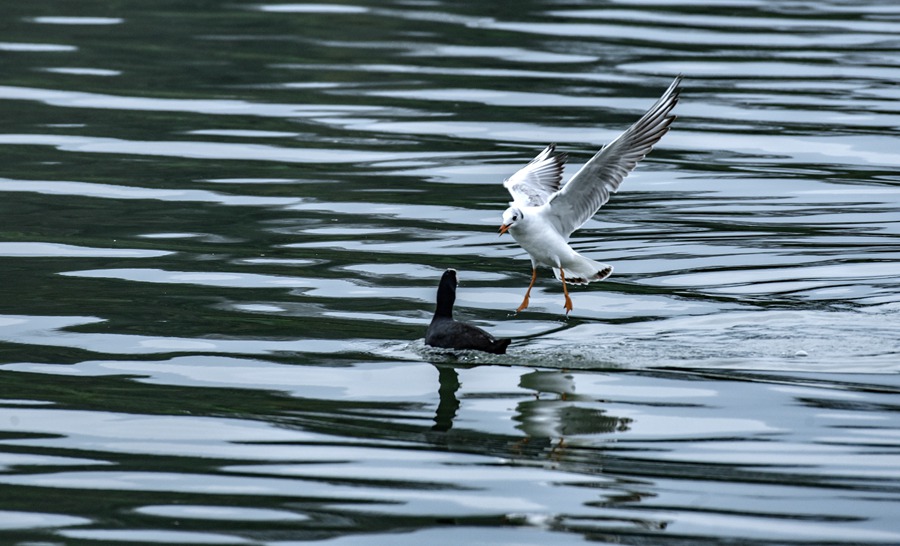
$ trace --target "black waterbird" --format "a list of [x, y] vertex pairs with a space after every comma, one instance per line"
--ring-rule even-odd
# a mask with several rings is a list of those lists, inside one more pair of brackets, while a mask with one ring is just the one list
[[458, 282], [457, 273], [454, 269], [447, 269], [442, 276], [437, 293], [437, 304], [434, 316], [426, 332], [425, 343], [434, 347], [454, 349], [472, 349], [497, 354], [504, 354], [511, 340], [507, 338], [497, 339], [482, 329], [464, 322], [454, 320], [452, 316]]

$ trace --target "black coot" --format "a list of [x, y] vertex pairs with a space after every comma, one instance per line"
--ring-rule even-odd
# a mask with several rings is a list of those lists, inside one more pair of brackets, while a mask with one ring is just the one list
[[505, 354], [507, 347], [510, 343], [511, 339], [497, 339], [478, 327], [452, 319], [452, 313], [456, 295], [457, 279], [457, 272], [453, 269], [449, 269], [444, 272], [440, 282], [437, 294], [437, 307], [433, 318], [427, 330], [425, 340], [426, 344], [435, 347], [455, 349], [471, 349], [498, 354]]

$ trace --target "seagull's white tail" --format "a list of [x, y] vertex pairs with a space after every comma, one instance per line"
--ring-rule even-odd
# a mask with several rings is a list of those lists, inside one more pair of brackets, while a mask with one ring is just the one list
[[[565, 280], [567, 284], [583, 285], [598, 281], [602, 281], [611, 275], [614, 268], [610, 265], [594, 261], [579, 255], [578, 255], [564, 263]], [[553, 268], [554, 274], [558, 280], [561, 280], [560, 271], [558, 268]]]

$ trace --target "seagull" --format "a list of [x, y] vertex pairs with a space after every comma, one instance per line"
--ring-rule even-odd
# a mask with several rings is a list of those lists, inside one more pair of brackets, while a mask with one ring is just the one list
[[438, 289], [436, 310], [433, 318], [426, 332], [425, 344], [435, 347], [454, 349], [472, 349], [497, 354], [504, 354], [511, 340], [507, 338], [497, 339], [482, 329], [470, 324], [452, 319], [452, 315], [458, 282], [456, 269], [448, 269], [443, 273]]
[[563, 286], [566, 315], [574, 309], [565, 283], [580, 285], [603, 280], [612, 273], [614, 267], [582, 257], [567, 244], [571, 234], [589, 220], [619, 187], [622, 181], [649, 152], [668, 130], [675, 117], [671, 112], [678, 102], [682, 77], [679, 75], [655, 104], [636, 122], [623, 133], [596, 153], [576, 174], [563, 185], [562, 176], [567, 153], [556, 153], [556, 144], [550, 144], [528, 164], [503, 182], [513, 199], [503, 214], [499, 232], [501, 236], [507, 232], [529, 253], [532, 264], [532, 279], [522, 303], [517, 309], [517, 313], [528, 307], [531, 290], [535, 282], [539, 265], [550, 267]]

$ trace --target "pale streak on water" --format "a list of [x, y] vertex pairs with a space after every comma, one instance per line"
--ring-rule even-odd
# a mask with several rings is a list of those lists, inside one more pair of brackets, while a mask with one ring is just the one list
[[[0, 380], [0, 538], [8, 544], [533, 544], [900, 544], [900, 424], [897, 419], [900, 369], [900, 178], [896, 128], [900, 125], [900, 9], [892, 2], [706, 2], [701, 12], [690, 2], [459, 4], [421, 3], [222, 3], [207, 10], [131, 2], [80, 2], [77, 8], [38, 1], [4, 7], [0, 205]], [[617, 268], [607, 283], [572, 290], [576, 312], [566, 321], [559, 286], [543, 271], [527, 311], [512, 317], [530, 277], [524, 252], [495, 230], [507, 197], [499, 183], [551, 141], [570, 153], [569, 173], [640, 114], [678, 73], [685, 74], [684, 92], [673, 131], [571, 243], [581, 252]], [[457, 315], [516, 340], [506, 356], [431, 352], [422, 343], [438, 278], [446, 266], [461, 272]]]

